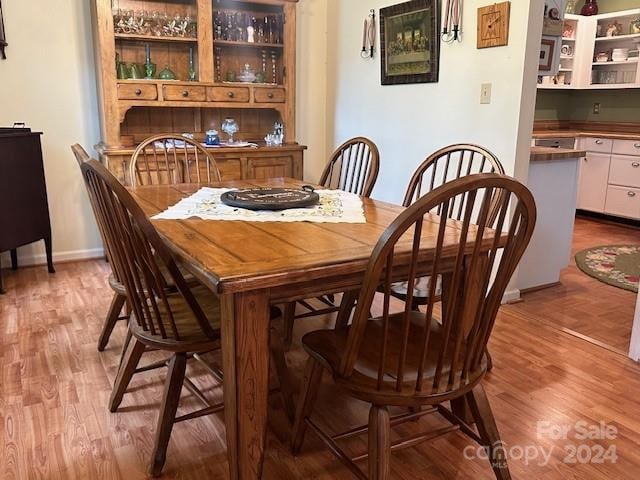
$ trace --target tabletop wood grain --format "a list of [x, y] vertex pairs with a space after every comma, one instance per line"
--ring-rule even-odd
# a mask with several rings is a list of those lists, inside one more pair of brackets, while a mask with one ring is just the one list
[[[366, 224], [329, 224], [302, 222], [293, 223], [201, 220], [196, 218], [185, 220], [154, 220], [153, 224], [178, 256], [216, 293], [229, 293], [282, 285], [284, 275], [288, 283], [300, 281], [312, 282], [329, 277], [363, 273], [375, 245], [384, 231], [404, 209], [400, 206], [365, 198], [364, 205]], [[201, 187], [190, 185], [148, 186], [132, 188], [131, 192], [149, 217], [157, 214], [197, 191]], [[285, 178], [260, 181], [222, 182], [211, 187], [301, 187], [303, 182]], [[422, 249], [426, 254], [433, 247], [440, 219], [435, 215], [425, 217]], [[445, 239], [445, 248], [456, 249], [458, 240], [458, 222], [450, 220]], [[407, 233], [406, 240], [399, 243], [398, 255], [411, 252], [411, 240]]]

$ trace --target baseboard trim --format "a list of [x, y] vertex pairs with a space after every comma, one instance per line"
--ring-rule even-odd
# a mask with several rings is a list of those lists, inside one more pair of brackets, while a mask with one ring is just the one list
[[[53, 253], [53, 260], [54, 264], [59, 263], [64, 263], [94, 259], [104, 257], [104, 248], [96, 248], [94, 249], [87, 249]], [[18, 250], [18, 262], [19, 266], [35, 266], [46, 265], [47, 261], [45, 253], [29, 254], [20, 254], [20, 250]], [[3, 260], [3, 266], [6, 267], [11, 265], [7, 257], [7, 260]]]
[[512, 289], [514, 290], [505, 291], [504, 296], [503, 294], [502, 302], [503, 304], [507, 304], [516, 303], [521, 301], [521, 291], [518, 289]]

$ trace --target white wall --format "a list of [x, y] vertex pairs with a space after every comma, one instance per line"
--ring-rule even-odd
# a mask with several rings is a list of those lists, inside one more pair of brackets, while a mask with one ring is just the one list
[[[89, 2], [82, 0], [49, 1], [45, 0], [5, 0], [2, 4], [8, 44], [6, 60], [0, 60], [0, 125], [9, 126], [15, 121], [23, 121], [35, 131], [42, 131], [43, 152], [53, 235], [54, 258], [63, 260], [100, 254], [101, 246], [77, 164], [68, 147], [77, 142], [89, 147], [99, 141], [99, 131], [91, 38]], [[43, 250], [41, 245], [19, 249], [20, 256], [31, 263], [33, 254], [40, 254]], [[35, 261], [42, 262], [42, 257], [36, 256]]]
[[[3, 0], [3, 7], [8, 43], [8, 60], [0, 62], [0, 125], [10, 125], [15, 121], [24, 121], [35, 130], [44, 132], [43, 151], [53, 233], [54, 258], [59, 261], [101, 255], [102, 246], [92, 216], [79, 170], [69, 148], [71, 144], [79, 142], [93, 154], [92, 146], [100, 140], [99, 121], [95, 81], [89, 0], [63, 0], [59, 1], [33, 0]], [[326, 38], [327, 0], [304, 0], [299, 3], [297, 51], [298, 63], [297, 82], [298, 86], [297, 127], [299, 141], [309, 147], [306, 153], [305, 176], [311, 180], [318, 177], [326, 158]], [[42, 246], [19, 248], [22, 263], [44, 262]]]
[[[333, 146], [352, 136], [366, 135], [377, 143], [381, 152], [381, 171], [373, 197], [399, 203], [414, 168], [430, 153], [444, 145], [460, 142], [478, 143], [489, 148], [502, 160], [508, 173], [517, 175], [519, 179], [526, 180], [535, 95], [536, 72], [543, 7], [543, 0], [512, 1], [509, 46], [480, 50], [476, 49], [476, 26], [477, 8], [487, 4], [486, 0], [471, 0], [464, 2], [463, 26], [466, 33], [463, 43], [442, 44], [439, 83], [389, 86], [381, 86], [379, 52], [374, 60], [364, 60], [359, 57], [363, 20], [371, 8], [380, 8], [399, 3], [395, 0], [348, 1], [329, 0], [328, 69], [329, 105], [335, 106], [329, 112], [328, 142]], [[480, 87], [484, 82], [493, 84], [493, 96], [491, 105], [480, 105]], [[526, 79], [524, 72], [528, 61]]]

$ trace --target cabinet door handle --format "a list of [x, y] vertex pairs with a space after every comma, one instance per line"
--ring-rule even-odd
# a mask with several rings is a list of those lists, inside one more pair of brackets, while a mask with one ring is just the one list
[[640, 167], [640, 163], [638, 162], [633, 162], [632, 165], [633, 168], [637, 168]]
[[626, 194], [630, 197], [634, 197], [636, 196], [636, 192], [630, 191]]
[[189, 92], [188, 90], [184, 90], [182, 93], [182, 96], [186, 98], [187, 97], [189, 96]]
[[634, 147], [640, 149], [640, 143], [636, 143], [635, 142]]
[[227, 96], [230, 98], [234, 98], [235, 96], [234, 92], [231, 92], [231, 91], [227, 93]]
[[274, 98], [274, 94], [271, 92], [270, 91], [267, 95], [267, 96], [269, 99], [273, 99]]
[[137, 96], [141, 96], [142, 93], [141, 89], [136, 89], [135, 91], [135, 95]]
[[598, 145], [602, 145], [604, 142], [601, 140], [597, 140], [594, 142]]

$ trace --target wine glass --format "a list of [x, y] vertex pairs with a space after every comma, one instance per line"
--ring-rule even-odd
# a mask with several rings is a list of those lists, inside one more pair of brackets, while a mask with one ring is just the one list
[[227, 117], [224, 121], [220, 129], [229, 136], [228, 144], [234, 144], [234, 136], [239, 130], [239, 126], [235, 119]]

